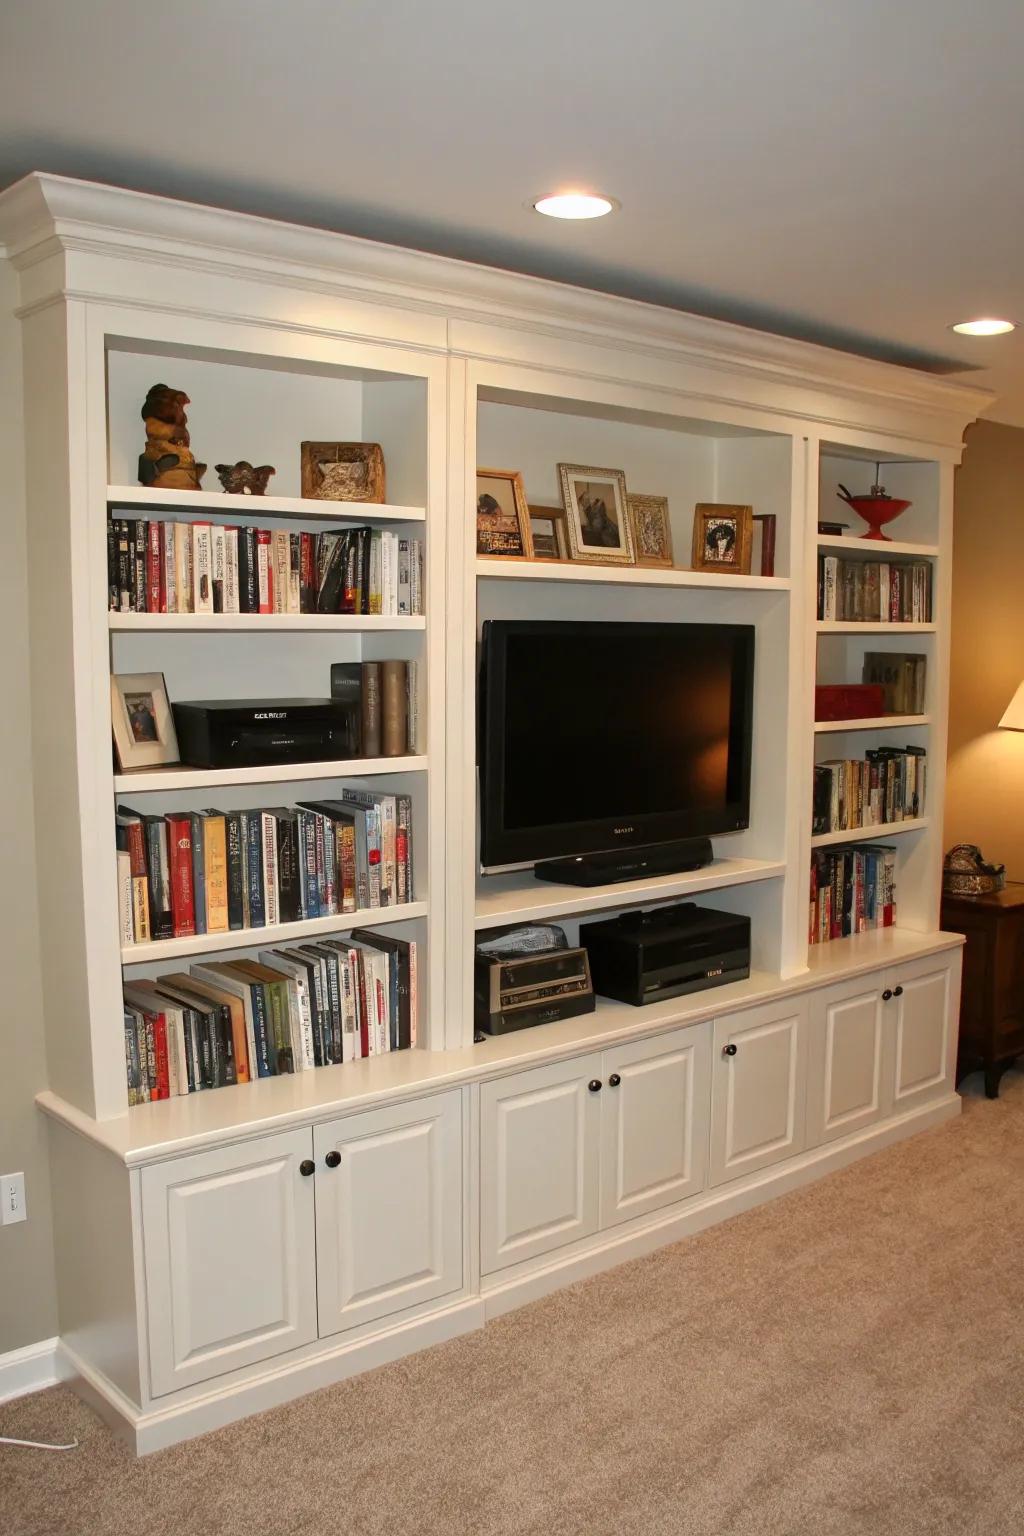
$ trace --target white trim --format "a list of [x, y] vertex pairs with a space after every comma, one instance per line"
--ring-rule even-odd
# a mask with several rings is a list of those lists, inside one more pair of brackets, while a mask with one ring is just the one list
[[60, 1355], [60, 1340], [56, 1336], [0, 1355], [0, 1403], [42, 1390], [67, 1378]]

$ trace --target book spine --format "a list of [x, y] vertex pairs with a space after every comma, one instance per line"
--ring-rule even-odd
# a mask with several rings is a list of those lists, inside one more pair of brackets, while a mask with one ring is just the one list
[[134, 904], [133, 883], [131, 869], [131, 855], [126, 848], [117, 851], [117, 876], [120, 942], [123, 946], [135, 943]]
[[319, 916], [330, 916], [334, 910], [330, 903], [328, 888], [327, 866], [325, 840], [325, 818], [317, 813], [314, 817], [315, 846], [316, 898]]
[[229, 932], [228, 907], [228, 879], [225, 817], [218, 814], [211, 814], [206, 817], [205, 832], [206, 911], [207, 933]]
[[244, 812], [245, 837], [246, 885], [248, 908], [247, 927], [257, 928], [265, 926], [262, 857], [262, 830], [259, 811]]
[[264, 811], [260, 813], [263, 866], [264, 902], [265, 922], [267, 926], [277, 926], [280, 921], [278, 891], [277, 818], [273, 813]]
[[147, 1027], [152, 1023], [155, 1086], [152, 1092], [152, 1099], [165, 1099], [170, 1097], [169, 1069], [166, 1018], [163, 1011], [152, 1015], [147, 1015]]
[[138, 1038], [134, 1016], [126, 1009], [123, 1014], [125, 1061], [129, 1108], [141, 1102], [140, 1093], [141, 1077]]
[[205, 835], [205, 824], [203, 816], [197, 812], [192, 812], [191, 817], [193, 896], [194, 900], [196, 933], [204, 935], [207, 931], [206, 896]]
[[362, 752], [364, 756], [373, 757], [382, 755], [383, 727], [381, 689], [381, 663], [372, 661], [363, 663], [362, 674], [361, 707], [361, 732]]
[[290, 537], [287, 530], [276, 529], [271, 531], [270, 556], [272, 570], [273, 612], [282, 613], [287, 612], [288, 590], [290, 575]]
[[300, 614], [302, 610], [301, 538], [299, 533], [288, 534], [289, 546], [288, 581], [286, 611], [290, 614]]
[[415, 898], [413, 855], [412, 801], [408, 794], [399, 794], [396, 798], [396, 815], [397, 821], [396, 846], [398, 869], [398, 902], [412, 902]]
[[304, 613], [316, 612], [316, 590], [314, 536], [307, 531], [299, 534], [300, 546], [300, 603], [299, 612]]
[[178, 610], [175, 550], [175, 531], [176, 525], [172, 522], [165, 522], [161, 525], [162, 533], [162, 588], [161, 595], [162, 611], [175, 614]]
[[177, 612], [182, 613], [193, 613], [193, 552], [191, 526], [187, 523], [177, 522], [174, 526], [174, 553], [177, 600]]
[[405, 660], [385, 660], [380, 665], [381, 752], [383, 756], [400, 756], [407, 754], [407, 672]]
[[170, 889], [173, 936], [177, 938], [193, 936], [196, 930], [193, 883], [191, 818], [189, 813], [167, 816], [167, 828], [170, 862]]
[[[120, 593], [118, 567], [118, 537], [117, 520], [108, 516], [106, 527], [108, 591], [108, 610], [117, 611], [120, 607]], [[127, 1015], [126, 1017], [126, 1045], [127, 1043]]]
[[133, 589], [133, 610], [139, 612], [146, 611], [147, 574], [148, 558], [148, 521], [138, 518], [133, 524], [133, 550], [132, 567]]
[[149, 817], [146, 822], [146, 858], [149, 881], [148, 889], [151, 933], [153, 939], [158, 940], [173, 937], [173, 921], [170, 899], [170, 885], [169, 854], [166, 823], [156, 817]]
[[229, 614], [238, 614], [240, 610], [239, 587], [239, 531], [237, 527], [230, 526], [223, 528], [223, 612]]
[[275, 1075], [277, 1070], [276, 1053], [271, 1044], [272, 1021], [268, 1013], [268, 1004], [264, 987], [258, 983], [253, 983], [250, 987], [250, 993], [256, 1051], [257, 1076], [263, 1078]]
[[411, 600], [411, 576], [410, 543], [409, 538], [400, 538], [398, 542], [397, 559], [397, 612], [399, 616], [410, 615], [412, 611]]
[[227, 812], [225, 820], [227, 867], [227, 901], [229, 930], [234, 931], [244, 928], [243, 887], [244, 876], [243, 863], [242, 820], [240, 811]]
[[148, 525], [146, 563], [145, 609], [152, 614], [164, 611], [163, 584], [163, 524], [152, 520]]
[[193, 611], [197, 614], [208, 614], [214, 612], [212, 536], [211, 524], [203, 522], [192, 523], [192, 585]]
[[257, 606], [256, 611], [262, 614], [268, 614], [274, 612], [274, 598], [273, 565], [271, 549], [272, 537], [270, 530], [258, 529], [255, 531], [256, 547], [257, 595]]

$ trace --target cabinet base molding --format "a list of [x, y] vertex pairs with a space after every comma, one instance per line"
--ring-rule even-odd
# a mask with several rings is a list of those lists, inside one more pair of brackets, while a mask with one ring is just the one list
[[961, 1099], [955, 1092], [930, 1103], [801, 1154], [771, 1168], [743, 1177], [693, 1198], [665, 1214], [586, 1239], [544, 1263], [536, 1262], [486, 1278], [481, 1291], [487, 1321], [541, 1298], [561, 1288], [647, 1254], [817, 1180], [878, 1151], [960, 1115]]
[[41, 1390], [64, 1380], [67, 1373], [61, 1355], [60, 1338], [54, 1337], [0, 1355], [0, 1403]]

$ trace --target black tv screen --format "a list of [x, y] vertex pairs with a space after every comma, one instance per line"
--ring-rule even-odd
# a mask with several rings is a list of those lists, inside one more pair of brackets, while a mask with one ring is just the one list
[[481, 864], [486, 868], [736, 830], [749, 824], [754, 628], [748, 625], [621, 623], [496, 620], [483, 625], [478, 752], [481, 788]]

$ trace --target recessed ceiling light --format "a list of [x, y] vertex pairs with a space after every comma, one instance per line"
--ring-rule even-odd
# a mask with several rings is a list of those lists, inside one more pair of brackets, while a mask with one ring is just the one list
[[952, 324], [951, 329], [957, 333], [974, 336], [992, 336], [1004, 334], [1014, 331], [1016, 327], [1015, 323], [1004, 319], [985, 317]]
[[546, 195], [535, 200], [532, 205], [537, 212], [551, 217], [570, 220], [583, 220], [597, 218], [608, 214], [619, 206], [615, 200], [605, 196], [580, 192], [569, 192], [560, 194]]

